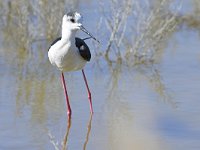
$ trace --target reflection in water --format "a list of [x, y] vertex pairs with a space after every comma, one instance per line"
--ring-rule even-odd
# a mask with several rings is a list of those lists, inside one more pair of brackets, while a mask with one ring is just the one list
[[55, 141], [55, 138], [49, 130], [48, 133], [48, 134], [50, 141], [54, 147], [55, 150], [59, 150], [59, 146], [58, 142]]
[[[177, 30], [176, 26], [183, 23], [187, 26], [194, 29], [199, 29], [200, 23], [198, 15], [200, 1], [196, 0], [192, 0], [194, 9], [191, 8], [191, 15], [185, 15], [188, 10], [184, 10], [180, 15], [175, 16], [169, 12], [169, 17], [164, 17], [162, 12], [166, 10], [175, 1], [161, 0], [164, 2], [169, 2], [164, 9], [156, 4], [150, 14], [145, 15], [140, 6], [134, 5], [133, 13], [137, 16], [129, 29], [129, 24], [127, 24], [127, 34], [121, 34], [120, 30], [126, 26], [120, 25], [118, 32], [116, 28], [111, 28], [111, 33], [103, 32], [104, 24], [99, 25], [100, 32], [102, 32], [102, 47], [98, 46], [95, 55], [104, 55], [103, 47], [106, 47], [106, 37], [114, 39], [109, 41], [112, 45], [108, 61], [101, 57], [102, 61], [100, 63], [104, 64], [102, 71], [98, 77], [109, 77], [107, 81], [96, 79], [100, 84], [94, 88], [104, 87], [101, 91], [96, 92], [96, 97], [95, 106], [101, 108], [103, 104], [107, 108], [98, 112], [101, 117], [98, 118], [101, 125], [92, 123], [101, 129], [102, 136], [95, 136], [94, 141], [98, 141], [94, 145], [100, 149], [107, 143], [109, 149], [126, 149], [127, 145], [131, 149], [161, 149], [167, 145], [173, 144], [174, 149], [181, 149], [176, 147], [180, 141], [184, 144], [188, 142], [190, 147], [199, 146], [199, 119], [195, 117], [199, 114], [198, 108], [199, 104], [198, 96], [199, 80], [198, 71], [188, 68], [194, 68], [198, 69], [199, 63], [194, 64], [196, 56], [200, 53], [195, 51], [194, 46], [198, 47], [199, 40], [193, 32], [191, 38], [193, 43], [189, 43], [187, 51], [191, 48], [190, 54], [197, 54], [186, 56], [185, 50], [181, 47], [181, 55], [175, 55], [178, 59], [186, 57], [188, 59], [182, 59], [182, 64], [172, 63], [173, 67], [168, 70], [177, 69], [181, 66], [185, 67], [182, 75], [175, 71], [178, 75], [173, 80], [179, 79], [180, 86], [174, 85], [165, 81], [165, 78], [169, 79], [168, 73], [162, 72], [162, 68], [155, 67], [154, 61], [162, 65], [163, 61], [169, 62], [172, 58], [163, 59], [166, 54], [166, 48], [171, 41], [171, 35]], [[49, 133], [50, 141], [46, 137], [46, 129], [53, 128], [65, 119], [65, 114], [63, 95], [60, 84], [57, 80], [57, 73], [50, 65], [47, 59], [47, 50], [51, 39], [57, 37], [60, 31], [59, 23], [64, 12], [64, 8], [70, 3], [75, 3], [75, 7], [84, 9], [79, 1], [62, 1], [57, 3], [58, 0], [46, 2], [46, 0], [34, 1], [12, 1], [4, 0], [0, 2], [0, 50], [1, 80], [0, 107], [1, 120], [0, 129], [0, 150], [2, 145], [15, 147], [21, 146], [25, 149], [29, 149], [32, 143], [36, 144], [33, 149], [50, 149], [51, 142], [56, 150], [65, 149], [79, 145], [80, 149], [85, 149], [89, 147], [88, 142], [91, 138], [92, 115], [90, 117], [87, 127], [87, 134], [83, 131], [81, 131], [83, 142], [77, 143], [77, 139], [81, 135], [73, 132], [72, 120], [68, 120], [65, 133], [60, 136], [56, 135], [59, 139], [55, 138]], [[177, 105], [174, 99], [182, 102], [180, 109], [175, 112], [167, 109], [164, 104], [168, 104], [176, 109]], [[86, 15], [91, 20], [100, 14], [94, 14], [92, 10], [87, 8]], [[167, 140], [165, 135], [157, 127], [155, 123], [162, 119], [161, 130], [168, 135]], [[115, 51], [117, 55], [119, 49], [123, 60], [116, 61]], [[182, 126], [182, 120], [187, 124], [189, 130], [185, 130]], [[114, 48], [120, 40], [124, 48], [118, 47]], [[168, 87], [177, 92], [174, 97]], [[168, 123], [172, 120], [170, 116], [174, 116], [175, 123]], [[123, 63], [130, 65], [126, 61], [130, 61], [131, 67], [126, 67]], [[152, 64], [146, 64], [150, 61], [145, 61], [149, 56]], [[159, 139], [164, 139], [164, 144], [159, 144]], [[178, 131], [181, 133], [178, 138], [174, 131]], [[50, 39], [35, 42], [39, 38]], [[81, 121], [83, 114], [80, 115], [77, 125]], [[155, 5], [149, 0], [147, 0], [148, 5]], [[142, 28], [134, 31], [135, 25]], [[181, 39], [186, 36], [174, 35]], [[116, 34], [112, 34], [112, 29], [116, 29]], [[159, 99], [161, 103], [151, 103]], [[101, 16], [102, 22], [106, 19], [105, 16]], [[106, 66], [109, 66], [109, 72], [105, 71]], [[76, 101], [72, 101], [72, 105], [77, 105]], [[180, 127], [175, 121], [180, 120]], [[90, 27], [95, 26], [92, 20]], [[121, 17], [121, 15], [117, 15], [115, 20]], [[184, 41], [180, 45], [187, 46]], [[79, 87], [77, 91], [82, 91], [82, 87]], [[189, 78], [194, 79], [193, 81], [186, 80]], [[139, 4], [141, 1], [132, 1]], [[166, 120], [166, 114], [170, 119]], [[162, 1], [153, 0], [158, 3]], [[80, 106], [75, 108], [82, 108], [81, 103]], [[129, 59], [125, 60], [124, 55]], [[186, 63], [184, 61], [192, 59]], [[195, 136], [190, 134], [195, 132]], [[114, 58], [111, 56], [114, 52]], [[57, 132], [52, 129], [51, 132]], [[130, 17], [128, 20], [133, 21]], [[140, 12], [141, 16], [136, 12]], [[122, 36], [119, 41], [119, 36]]]
[[[62, 142], [61, 141], [61, 146], [62, 148], [60, 149], [64, 150], [68, 149], [69, 142], [70, 136], [69, 136], [72, 125], [72, 119], [70, 116], [68, 119], [66, 131], [65, 135]], [[83, 149], [84, 150], [86, 150], [87, 145], [89, 141], [90, 131], [91, 133], [92, 121], [92, 116], [94, 115], [90, 114], [90, 116], [87, 126], [87, 131], [84, 142]], [[50, 140], [50, 141], [53, 145], [55, 150], [59, 150], [60, 148], [59, 143], [51, 133], [51, 132], [48, 133]], [[72, 132], [71, 135], [71, 136], [73, 136]], [[72, 138], [74, 137], [72, 137], [70, 137]]]
[[[160, 74], [160, 69], [155, 66], [156, 65], [149, 65], [151, 66], [146, 65], [148, 66], [137, 67], [137, 70], [140, 76], [142, 76], [146, 79], [148, 83], [147, 85], [150, 85], [150, 87], [159, 97], [159, 99], [160, 101], [170, 105], [171, 107], [176, 108], [178, 107], [176, 102], [175, 102], [173, 98], [172, 91], [169, 90], [165, 84], [164, 80], [163, 79], [161, 72]], [[133, 75], [131, 71], [130, 70], [129, 72], [132, 77]]]
[[[116, 93], [119, 93], [120, 89], [120, 83], [118, 82], [122, 82], [122, 83], [128, 80], [129, 81], [134, 83], [135, 82], [135, 78], [134, 78], [136, 73], [139, 73], [140, 76], [144, 76], [147, 81], [149, 84], [151, 89], [153, 89], [155, 93], [156, 93], [160, 96], [159, 100], [171, 105], [174, 109], [175, 108], [177, 107], [177, 103], [174, 101], [170, 91], [167, 89], [162, 76], [159, 69], [153, 65], [148, 65], [140, 66], [136, 67], [137, 72], [136, 72], [128, 66], [129, 67], [124, 66], [121, 61], [121, 60], [118, 61], [113, 63], [108, 60], [110, 74], [110, 78], [108, 82], [109, 87], [108, 98], [108, 99], [112, 99], [112, 96], [116, 96]], [[123, 71], [127, 73], [128, 73], [129, 76], [124, 75]], [[126, 79], [123, 78], [125, 77]]]
[[88, 123], [87, 130], [86, 138], [84, 143], [83, 150], [86, 150], [86, 147], [88, 143], [89, 139], [89, 137], [91, 129], [92, 117], [94, 115], [90, 114], [90, 118]]
[[[140, 96], [136, 96], [141, 92], [137, 85], [138, 85], [138, 81], [136, 77], [138, 73], [132, 69], [126, 67], [120, 63], [115, 63], [109, 68], [111, 73], [108, 84], [108, 90], [107, 94], [105, 110], [105, 115], [107, 122], [107, 127], [108, 140], [107, 138], [108, 145], [108, 149], [112, 149], [119, 150], [124, 149], [128, 150], [137, 149], [161, 149], [162, 142], [157, 136], [152, 134], [147, 130], [145, 130], [142, 126], [138, 126], [137, 122], [144, 123], [144, 125], [151, 125], [151, 121], [154, 120], [148, 108], [149, 107], [145, 108], [142, 104], [145, 100], [140, 99]], [[139, 76], [145, 79], [143, 83], [148, 83], [142, 86], [148, 85], [151, 90], [152, 88], [154, 92], [162, 98], [165, 99], [165, 95], [167, 95], [167, 91], [164, 84], [161, 79], [162, 79], [159, 71], [154, 68], [149, 68], [139, 72]], [[141, 119], [145, 116], [145, 120]], [[143, 117], [138, 119], [138, 116]], [[143, 114], [138, 114], [142, 112]], [[137, 101], [139, 104], [138, 106]]]
[[120, 76], [122, 72], [122, 67], [121, 60], [120, 62], [116, 62], [116, 64], [112, 63], [109, 64], [109, 70], [111, 74], [110, 77], [108, 84], [110, 88], [109, 93], [110, 97], [109, 95], [110, 98], [114, 93], [114, 92], [118, 87], [118, 83], [120, 79]]
[[64, 139], [62, 144], [63, 146], [62, 145], [62, 150], [66, 150], [67, 143], [70, 129], [71, 127], [71, 117], [68, 117], [68, 123], [66, 133], [64, 137]]

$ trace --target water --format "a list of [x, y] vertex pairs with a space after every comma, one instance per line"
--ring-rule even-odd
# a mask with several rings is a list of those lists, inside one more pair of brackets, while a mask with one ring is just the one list
[[[64, 149], [77, 150], [81, 149], [94, 150], [114, 150], [131, 150], [135, 149], [142, 150], [148, 149], [156, 150], [165, 149], [163, 150], [191, 149], [198, 150], [200, 146], [199, 142], [200, 138], [200, 121], [199, 117], [200, 111], [199, 107], [200, 103], [199, 99], [200, 79], [200, 54], [199, 50], [200, 44], [200, 38], [197, 30], [189, 28], [182, 27], [171, 35], [160, 57], [155, 64], [140, 65], [133, 67], [129, 67], [123, 64], [114, 64], [110, 67], [103, 58], [97, 59], [93, 57], [92, 61], [86, 65], [85, 71], [92, 94], [94, 111], [94, 115], [90, 115], [87, 93], [81, 72], [65, 73], [72, 111], [72, 119], [68, 121], [65, 101], [60, 80], [60, 73], [49, 64], [47, 56], [42, 54], [48, 46], [44, 42], [35, 43], [29, 51], [18, 49], [13, 45], [6, 46], [6, 43], [2, 43], [0, 50], [0, 133], [0, 150], [21, 150], [25, 149], [34, 150], [47, 150]], [[84, 10], [87, 6], [83, 4], [79, 7]], [[93, 7], [93, 2], [88, 7]], [[91, 13], [87, 11], [88, 16]], [[0, 41], [3, 42], [3, 36]]]

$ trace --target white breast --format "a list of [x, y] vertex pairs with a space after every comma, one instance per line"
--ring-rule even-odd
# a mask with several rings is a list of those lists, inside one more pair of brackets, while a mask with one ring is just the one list
[[57, 67], [58, 67], [59, 70], [64, 71], [73, 71], [82, 69], [85, 66], [86, 62], [80, 55], [78, 50], [76, 46], [74, 41], [71, 45], [71, 43], [66, 43], [68, 44], [61, 42], [63, 41], [58, 41], [58, 42], [51, 46], [48, 53], [49, 61], [50, 59], [51, 64]]

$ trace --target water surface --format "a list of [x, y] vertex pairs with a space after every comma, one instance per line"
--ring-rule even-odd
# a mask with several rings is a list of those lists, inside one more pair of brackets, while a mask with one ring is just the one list
[[[43, 42], [35, 43], [29, 51], [25, 49], [18, 49], [14, 46], [3, 43], [0, 48], [0, 132], [0, 150], [24, 149], [35, 150], [48, 150], [61, 149], [80, 150], [78, 149], [105, 150], [134, 150], [132, 149], [144, 150], [148, 149], [155, 150], [199, 149], [200, 131], [199, 107], [200, 103], [199, 99], [200, 79], [200, 38], [197, 30], [189, 28], [182, 27], [171, 35], [160, 57], [155, 64], [143, 64], [130, 67], [123, 63], [115, 63], [111, 64], [101, 57], [98, 60], [95, 56], [89, 64], [85, 67], [85, 72], [87, 76], [93, 99], [94, 115], [90, 115], [87, 93], [81, 72], [65, 73], [72, 111], [72, 119], [68, 120], [65, 100], [60, 80], [60, 72], [51, 66], [44, 52], [48, 47], [48, 42]], [[93, 17], [90, 11], [86, 9], [97, 5], [91, 2], [88, 6], [81, 4], [80, 9], [86, 12], [87, 15]]]

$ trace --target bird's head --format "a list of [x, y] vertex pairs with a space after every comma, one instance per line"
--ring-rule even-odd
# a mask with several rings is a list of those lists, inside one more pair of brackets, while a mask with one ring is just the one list
[[64, 28], [71, 31], [76, 31], [81, 30], [87, 34], [92, 38], [98, 42], [100, 42], [86, 30], [82, 24], [83, 20], [83, 18], [80, 13], [76, 12], [70, 12], [66, 14], [63, 17], [62, 28]]
[[68, 13], [63, 16], [63, 24], [68, 30], [75, 31], [80, 30], [82, 25], [82, 19], [83, 21], [81, 14], [80, 14], [76, 12], [70, 12]]

